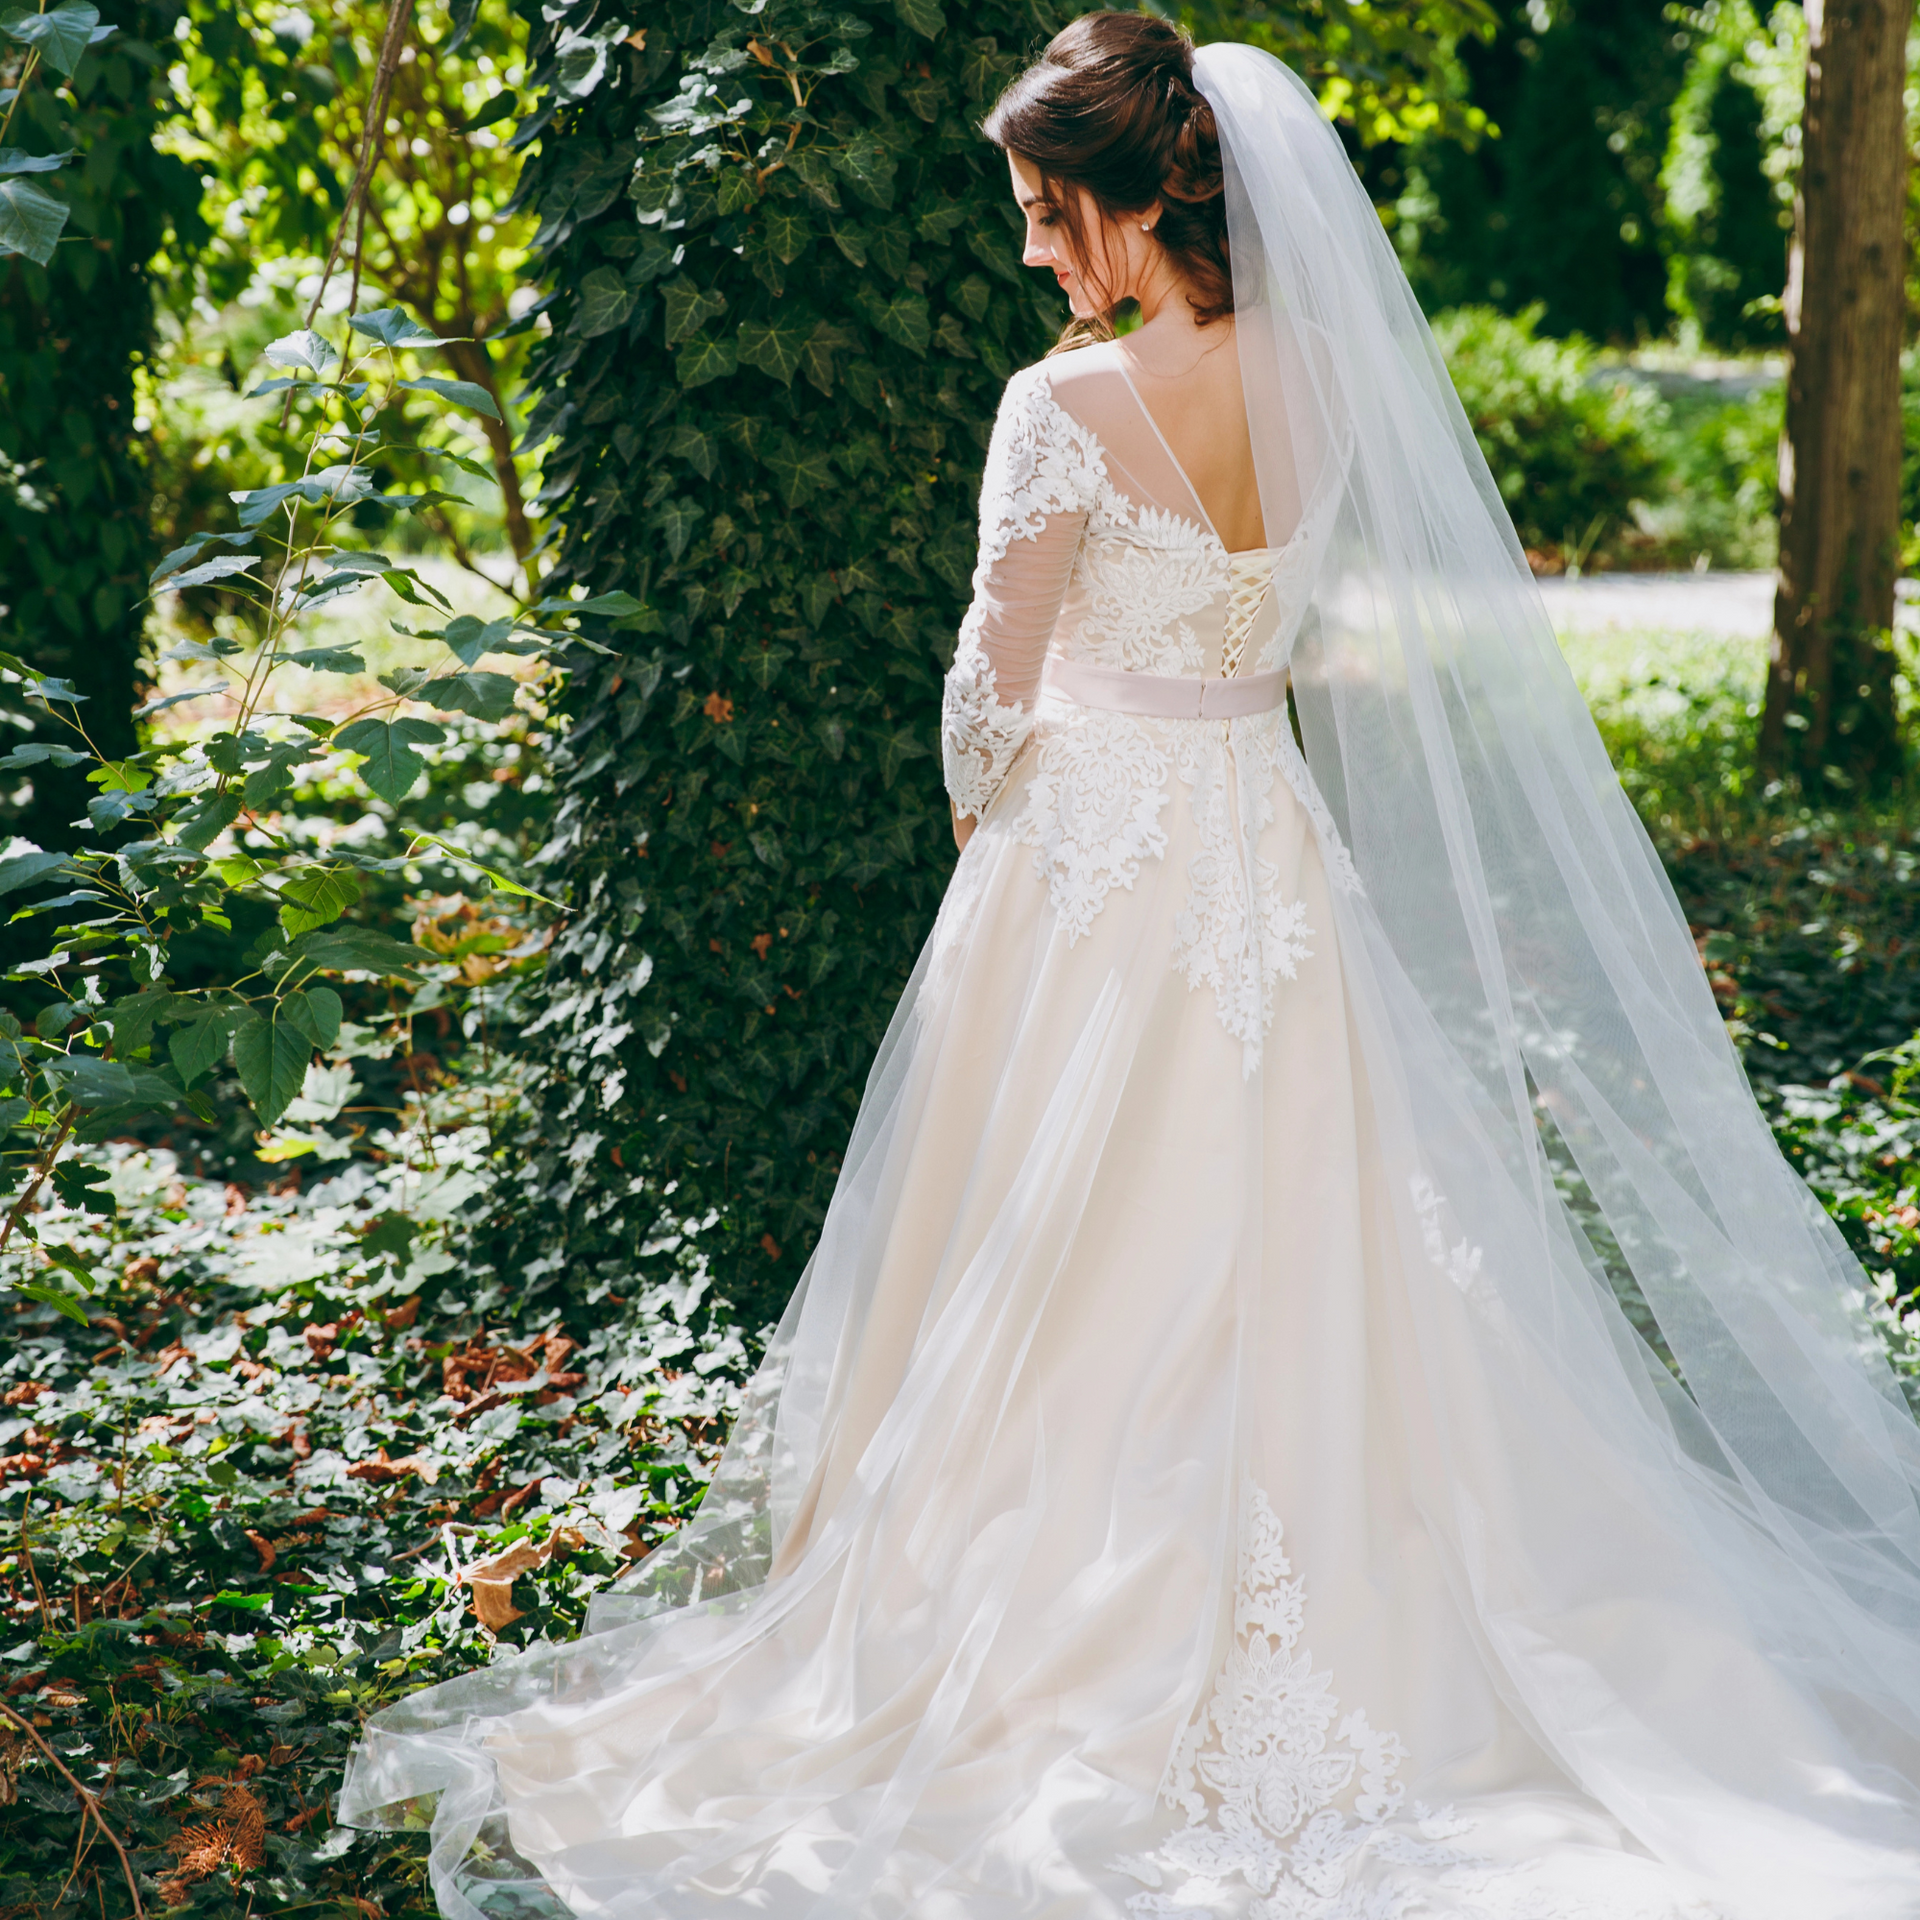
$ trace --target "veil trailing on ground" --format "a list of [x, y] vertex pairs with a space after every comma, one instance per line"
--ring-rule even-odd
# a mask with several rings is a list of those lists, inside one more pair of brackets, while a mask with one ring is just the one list
[[[1393, 250], [1335, 135], [1301, 81], [1266, 53], [1224, 44], [1200, 50], [1195, 73], [1220, 127], [1247, 404], [1268, 528], [1331, 515], [1325, 567], [1291, 662], [1306, 757], [1360, 882], [1340, 905], [1342, 945], [1397, 1197], [1404, 1258], [1433, 1272], [1418, 1334], [1437, 1413], [1424, 1510], [1513, 1700], [1564, 1766], [1654, 1851], [1767, 1911], [1878, 1911], [1892, 1887], [1912, 1888], [1920, 1735], [1920, 1432], [1865, 1313], [1861, 1270], [1776, 1148], [1728, 1040], [1670, 885], [1622, 793], [1557, 646], [1511, 524]], [[1764, 1669], [1794, 1697], [1796, 1725], [1750, 1703], [1746, 1678]], [[1649, 1342], [1619, 1302], [1638, 1291], [1658, 1328]]]

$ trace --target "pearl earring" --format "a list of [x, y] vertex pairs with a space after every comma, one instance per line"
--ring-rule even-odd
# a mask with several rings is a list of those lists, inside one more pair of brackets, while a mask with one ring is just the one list
[[1143, 233], [1151, 235], [1152, 230], [1151, 225], [1147, 223], [1142, 223], [1141, 230]]

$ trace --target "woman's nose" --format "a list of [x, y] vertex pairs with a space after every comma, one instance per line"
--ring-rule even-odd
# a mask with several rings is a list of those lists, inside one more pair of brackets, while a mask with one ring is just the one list
[[1039, 236], [1030, 231], [1027, 237], [1023, 257], [1023, 265], [1036, 266], [1050, 264], [1053, 258], [1053, 249]]

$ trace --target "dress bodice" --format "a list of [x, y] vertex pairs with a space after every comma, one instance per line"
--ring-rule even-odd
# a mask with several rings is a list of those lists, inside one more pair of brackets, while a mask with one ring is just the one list
[[996, 423], [982, 490], [980, 560], [943, 700], [943, 760], [956, 811], [986, 816], [1009, 788], [1025, 795], [1013, 830], [1031, 846], [1069, 943], [1089, 934], [1115, 887], [1132, 890], [1146, 860], [1165, 855], [1167, 804], [1184, 792], [1206, 851], [1193, 872], [1172, 955], [1194, 986], [1212, 988], [1227, 1028], [1243, 1041], [1250, 1071], [1270, 1020], [1274, 986], [1307, 953], [1293, 907], [1278, 898], [1256, 842], [1275, 819], [1275, 783], [1283, 781], [1309, 813], [1336, 881], [1352, 884], [1352, 870], [1300, 755], [1284, 705], [1230, 719], [1173, 718], [1092, 706], [1041, 680], [1049, 659], [1142, 675], [1210, 680], [1282, 669], [1309, 604], [1324, 543], [1325, 507], [1311, 509], [1279, 544], [1230, 553], [1130, 384], [1119, 390], [1135, 409], [1103, 433], [1061, 401], [1048, 362], [1013, 377]]

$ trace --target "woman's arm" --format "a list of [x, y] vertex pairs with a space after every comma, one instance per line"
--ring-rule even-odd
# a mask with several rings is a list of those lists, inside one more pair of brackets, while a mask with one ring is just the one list
[[975, 821], [993, 801], [1031, 731], [1033, 705], [1047, 651], [1076, 560], [1098, 474], [1098, 455], [1089, 436], [1053, 402], [1044, 366], [1014, 376], [1001, 405], [982, 481], [980, 550], [972, 603], [962, 625], [943, 700], [943, 763], [954, 812], [956, 841], [963, 847]]

